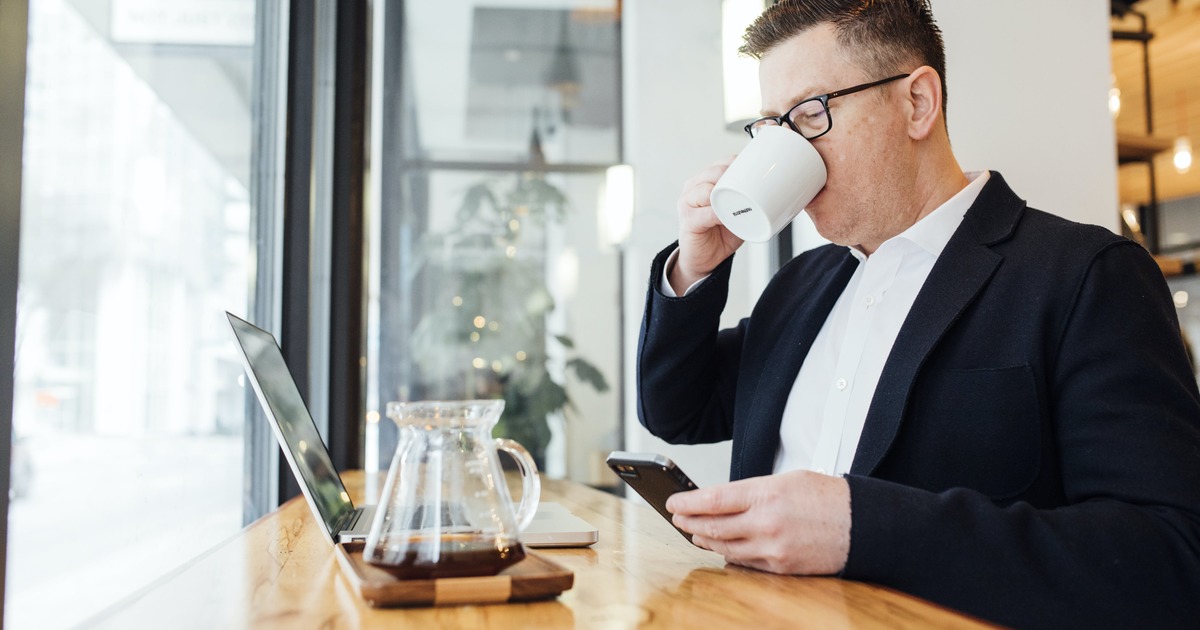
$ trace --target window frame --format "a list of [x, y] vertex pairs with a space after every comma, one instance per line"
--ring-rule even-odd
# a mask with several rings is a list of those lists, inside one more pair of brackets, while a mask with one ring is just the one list
[[0, 5], [0, 85], [7, 86], [0, 94], [0, 165], [13, 165], [0, 168], [0, 465], [0, 487], [5, 489], [0, 495], [0, 568], [4, 568], [0, 578], [0, 621], [4, 615], [7, 557], [8, 489], [10, 481], [12, 412], [14, 391], [14, 363], [17, 291], [19, 276], [19, 255], [25, 84], [28, 13], [28, 0], [4, 0]]
[[[364, 0], [259, 0], [258, 34], [263, 43], [256, 69], [260, 78], [255, 107], [254, 220], [257, 269], [252, 319], [277, 334], [286, 362], [339, 471], [362, 467], [364, 316], [362, 262], [365, 248], [363, 207], [367, 109], [368, 7]], [[250, 523], [301, 492], [280, 451], [255, 396], [247, 390], [245, 523]], [[271, 55], [286, 54], [286, 68]]]

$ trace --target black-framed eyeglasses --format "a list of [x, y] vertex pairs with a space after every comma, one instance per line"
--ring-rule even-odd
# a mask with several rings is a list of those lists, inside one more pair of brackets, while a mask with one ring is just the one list
[[895, 76], [812, 97], [799, 102], [781, 116], [769, 116], [757, 119], [746, 125], [743, 130], [753, 138], [763, 127], [786, 125], [808, 140], [815, 139], [829, 132], [832, 127], [832, 119], [828, 106], [828, 100], [855, 93], [910, 76], [910, 74], [901, 74]]

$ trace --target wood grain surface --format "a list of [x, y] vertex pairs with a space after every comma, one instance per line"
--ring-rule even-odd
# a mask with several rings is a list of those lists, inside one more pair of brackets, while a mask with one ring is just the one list
[[[872, 585], [838, 579], [779, 576], [725, 564], [721, 556], [693, 547], [651, 508], [571, 482], [543, 478], [543, 500], [556, 501], [600, 529], [600, 541], [592, 547], [579, 549], [540, 549], [535, 552], [574, 573], [574, 586], [553, 600], [533, 602], [418, 608], [373, 608], [364, 601], [339, 567], [334, 545], [299, 497], [247, 527], [243, 532], [86, 623], [84, 627], [121, 628], [593, 628], [960, 628], [989, 627], [979, 621], [906, 595]], [[356, 502], [364, 496], [364, 475], [349, 472], [342, 476]]]

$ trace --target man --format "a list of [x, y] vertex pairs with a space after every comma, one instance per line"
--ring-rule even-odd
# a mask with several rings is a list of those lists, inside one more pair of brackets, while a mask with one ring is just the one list
[[[996, 172], [963, 174], [951, 151], [946, 128], [944, 46], [926, 1], [918, 0], [789, 0], [770, 7], [747, 31], [743, 52], [759, 58], [764, 118], [755, 125], [783, 125], [798, 133], [793, 107], [815, 97], [828, 111], [822, 133], [806, 133], [828, 167], [828, 183], [806, 210], [829, 245], [799, 255], [776, 274], [747, 320], [718, 333], [733, 253], [742, 243], [718, 222], [707, 199], [726, 164], [711, 166], [687, 182], [679, 200], [680, 240], [655, 258], [639, 347], [639, 417], [651, 432], [676, 444], [733, 440], [731, 483], [673, 496], [668, 504], [676, 524], [732, 563], [784, 574], [830, 574], [887, 585], [988, 619], [1016, 626], [1133, 625], [1171, 627], [1200, 625], [1200, 398], [1181, 343], [1176, 316], [1162, 276], [1143, 249], [1100, 228], [1078, 225], [1027, 207]], [[874, 87], [837, 95], [890, 77]]]

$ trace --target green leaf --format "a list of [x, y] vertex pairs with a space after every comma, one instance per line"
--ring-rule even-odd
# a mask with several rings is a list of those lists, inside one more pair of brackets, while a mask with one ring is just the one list
[[478, 183], [468, 188], [459, 207], [457, 216], [460, 221], [464, 221], [475, 217], [479, 215], [484, 199], [491, 196], [491, 192], [486, 183]]
[[543, 378], [534, 398], [535, 402], [534, 406], [543, 416], [561, 410], [567, 402], [567, 396], [565, 388], [555, 382], [547, 375]]
[[581, 380], [590, 385], [598, 392], [602, 393], [608, 391], [609, 386], [603, 374], [596, 366], [581, 358], [575, 358], [567, 361], [567, 367], [574, 370], [577, 377]]

